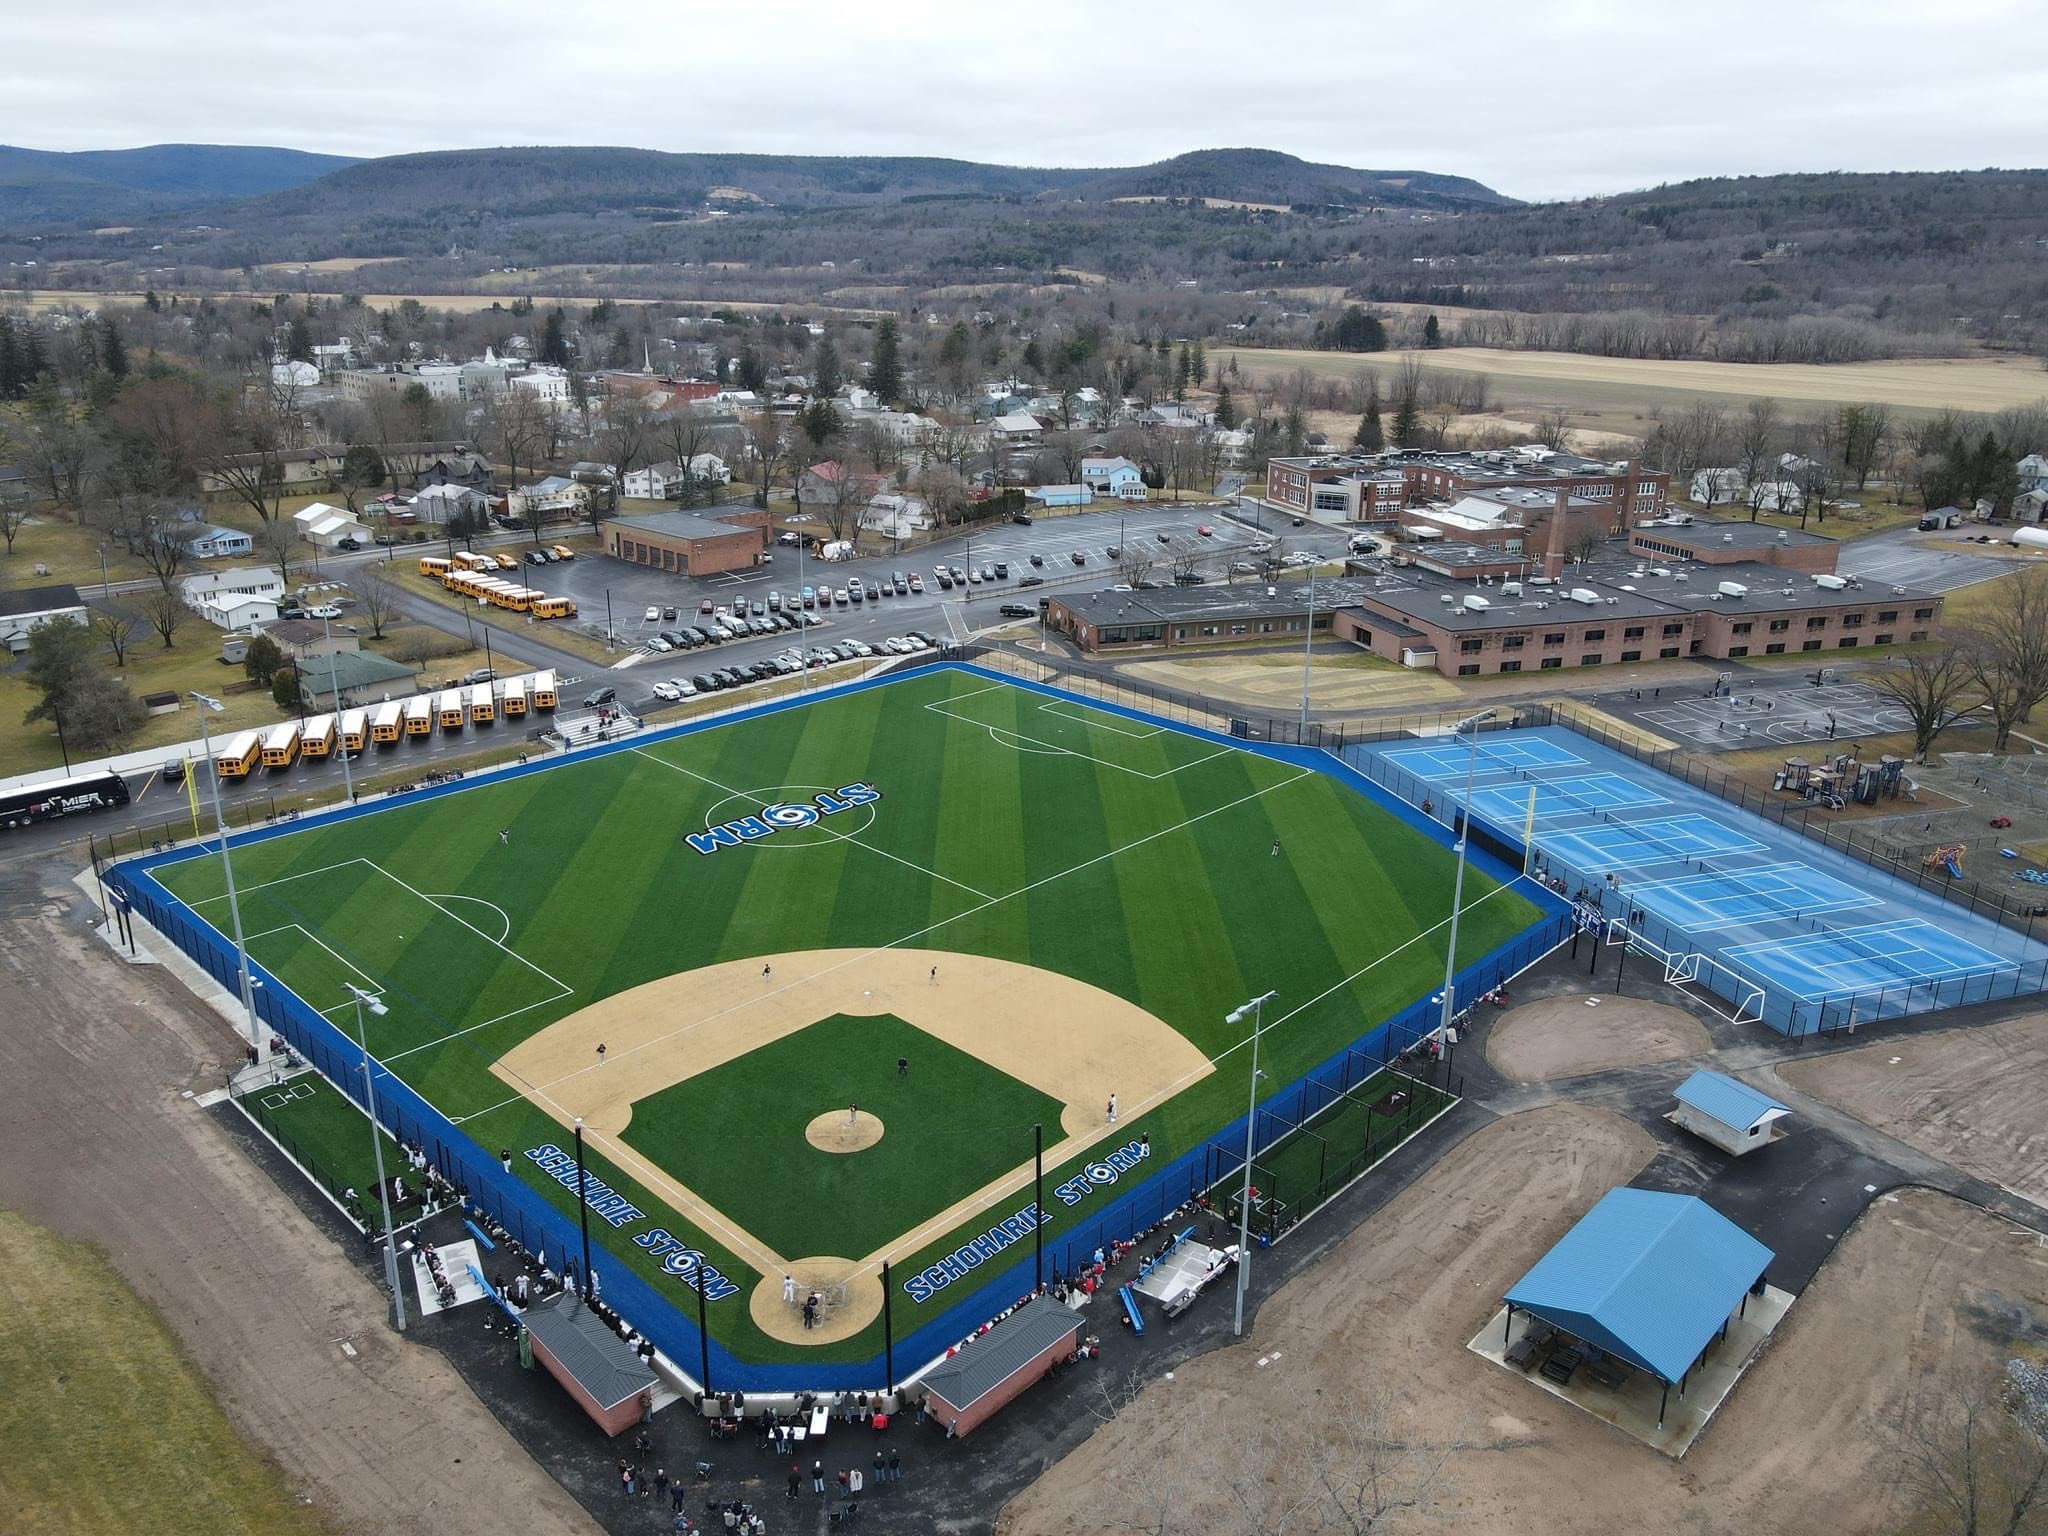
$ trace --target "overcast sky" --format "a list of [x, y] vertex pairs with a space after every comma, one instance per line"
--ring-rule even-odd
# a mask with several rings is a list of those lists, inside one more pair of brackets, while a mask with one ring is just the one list
[[1133, 165], [1202, 147], [1257, 146], [1350, 166], [1463, 174], [1524, 199], [1596, 194], [1715, 173], [2048, 166], [2048, 10], [2033, 0], [1286, 0], [1225, 4], [1202, 0], [887, 0], [870, 5], [793, 0], [367, 0], [310, 5], [82, 0], [73, 5], [12, 7], [0, 73], [0, 139], [53, 150], [173, 141], [280, 145], [363, 156], [504, 144], [622, 144], [656, 149], [941, 155], [1014, 164]]

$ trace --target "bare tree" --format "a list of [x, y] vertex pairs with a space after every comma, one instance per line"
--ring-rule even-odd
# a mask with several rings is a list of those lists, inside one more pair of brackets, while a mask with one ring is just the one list
[[1588, 526], [1571, 538], [1566, 547], [1566, 555], [1575, 565], [1582, 567], [1589, 561], [1600, 557], [1608, 552], [1609, 536], [1597, 527]]
[[1534, 424], [1536, 439], [1541, 445], [1554, 451], [1564, 451], [1571, 422], [1571, 411], [1567, 406], [1551, 406], [1538, 413]]
[[794, 450], [788, 422], [771, 412], [762, 411], [746, 419], [744, 425], [748, 445], [753, 455], [755, 468], [760, 478], [755, 505], [765, 508], [769, 505], [776, 481], [790, 462]]
[[373, 565], [364, 568], [350, 578], [350, 590], [357, 603], [356, 614], [368, 625], [372, 639], [383, 639], [386, 628], [397, 621], [403, 613], [402, 589], [381, 569]]
[[614, 486], [623, 494], [623, 484], [628, 473], [650, 461], [655, 437], [654, 416], [645, 398], [636, 396], [610, 398], [604, 405], [602, 422], [591, 445], [601, 461], [612, 469]]
[[281, 582], [289, 584], [291, 571], [300, 541], [298, 528], [289, 520], [279, 519], [264, 523], [255, 537], [256, 546], [270, 564], [277, 567]]
[[845, 540], [857, 537], [862, 520], [876, 483], [875, 476], [849, 454], [843, 454], [837, 462], [837, 474], [829, 482], [825, 500], [817, 505], [818, 514], [823, 518], [832, 539]]
[[1967, 1391], [1958, 1391], [1915, 1421], [1892, 1432], [1901, 1479], [1933, 1524], [1914, 1528], [1952, 1532], [1959, 1536], [2037, 1536], [2048, 1527], [2048, 1425], [2029, 1421], [2027, 1405], [2017, 1391], [2009, 1388], [2005, 1402]]
[[159, 637], [166, 650], [173, 648], [175, 634], [183, 625], [190, 613], [180, 596], [173, 592], [161, 591], [149, 595], [141, 600], [141, 608], [150, 627]]
[[1908, 716], [1913, 726], [1915, 760], [1924, 763], [1934, 741], [1951, 725], [1977, 707], [1979, 701], [1973, 671], [1962, 651], [1946, 644], [1932, 654], [1914, 653], [1901, 657], [1895, 665], [1866, 679], [1872, 688], [1892, 699]]
[[550, 432], [552, 411], [529, 390], [513, 388], [492, 397], [482, 419], [481, 440], [486, 449], [508, 466], [508, 490], [517, 490], [522, 463], [530, 472], [537, 464]]
[[152, 522], [141, 541], [138, 556], [165, 592], [170, 592], [177, 574], [187, 566], [192, 558], [193, 546], [201, 531], [197, 524], [158, 519]]
[[1136, 542], [1121, 546], [1116, 564], [1117, 573], [1122, 582], [1134, 586], [1147, 579], [1154, 566], [1154, 560], [1149, 550]]
[[1996, 600], [1957, 631], [1958, 646], [1996, 726], [1992, 751], [2006, 752], [2013, 729], [2027, 721], [2033, 708], [2048, 696], [2048, 570], [2032, 566], [2003, 581]]
[[[1765, 397], [1750, 401], [1735, 430], [1737, 466], [1741, 469], [1745, 486], [1753, 488], [1764, 479], [1776, 456], [1784, 427], [1776, 400]], [[1752, 501], [1752, 521], [1758, 506]]]
[[295, 416], [289, 416], [268, 391], [250, 391], [218, 418], [205, 446], [204, 468], [213, 485], [255, 512], [265, 525], [280, 516], [282, 499], [289, 493], [287, 458], [296, 450], [300, 429]]
[[0, 496], [0, 539], [4, 539], [6, 551], [11, 556], [19, 533], [30, 517], [27, 497]]
[[127, 653], [146, 628], [144, 617], [138, 610], [124, 603], [115, 602], [91, 609], [89, 622], [92, 633], [106, 645], [117, 668], [125, 666]]

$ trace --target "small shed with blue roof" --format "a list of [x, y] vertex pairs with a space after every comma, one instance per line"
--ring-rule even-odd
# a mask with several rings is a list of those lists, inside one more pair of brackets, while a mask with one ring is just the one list
[[1646, 1372], [1663, 1384], [1658, 1416], [1661, 1423], [1673, 1385], [1684, 1395], [1687, 1379], [1733, 1318], [1744, 1314], [1750, 1294], [1761, 1294], [1774, 1253], [1697, 1197], [1623, 1187], [1611, 1190], [1505, 1294], [1509, 1334], [1518, 1309], [1579, 1343], [1571, 1347], [1571, 1368], [1584, 1359], [1597, 1369], [1607, 1361]]
[[1743, 1155], [1783, 1139], [1788, 1133], [1783, 1121], [1790, 1108], [1760, 1091], [1719, 1072], [1696, 1071], [1675, 1090], [1676, 1106], [1665, 1116], [1670, 1122], [1731, 1154]]

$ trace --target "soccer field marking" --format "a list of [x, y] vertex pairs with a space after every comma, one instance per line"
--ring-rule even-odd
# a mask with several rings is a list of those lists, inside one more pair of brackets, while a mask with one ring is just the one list
[[[249, 948], [261, 939], [285, 932], [295, 932], [328, 954], [346, 971], [354, 975], [367, 991], [382, 992], [382, 987], [369, 975], [353, 962], [300, 923], [287, 923], [244, 938], [244, 948]], [[317, 1010], [324, 1015], [338, 1008], [352, 1007], [351, 1000], [345, 1000], [340, 1004]], [[277, 968], [266, 966], [275, 976]]]
[[1087, 727], [1091, 726], [1134, 739], [1150, 739], [1168, 733], [1168, 727], [1156, 724], [1140, 729], [1130, 729], [1119, 723], [1120, 717], [1110, 716], [1098, 722], [1089, 720], [1083, 716], [1070, 714], [1058, 706], [1070, 702], [1062, 699], [1050, 699], [1042, 702], [1039, 706], [1041, 712]]
[[[238, 885], [236, 889], [237, 901], [244, 899], [258, 891], [332, 872], [354, 864], [369, 862], [359, 857], [251, 885]], [[158, 879], [157, 884], [176, 900], [180, 900], [195, 911], [202, 906], [228, 900], [225, 891], [217, 895], [190, 899], [177, 896]], [[196, 853], [190, 857], [218, 857], [217, 846], [210, 854]], [[153, 868], [149, 873], [152, 879], [156, 879], [156, 872]]]
[[[830, 840], [854, 846], [924, 874], [930, 878], [955, 887], [985, 902], [995, 899], [987, 893], [879, 847], [860, 841], [859, 831], [865, 831], [864, 827], [856, 831], [844, 833], [828, 830]], [[722, 792], [730, 798], [745, 798], [745, 792], [734, 790], [705, 775], [656, 755], [642, 748], [635, 747], [628, 750]]]
[[424, 899], [437, 903], [444, 901], [467, 901], [486, 906], [496, 913], [503, 923], [503, 927], [497, 941], [502, 947], [509, 936], [513, 921], [504, 909], [485, 899], [453, 893], [441, 893]]
[[[948, 926], [1159, 839], [1184, 830], [1204, 820], [1319, 775], [1315, 768], [1302, 767], [1291, 777], [1263, 787], [1094, 856], [1075, 865], [932, 922], [897, 939], [855, 952], [842, 962], [815, 975], [825, 975], [857, 963], [866, 956], [910, 944]], [[595, 1062], [547, 1083], [530, 1085], [530, 1092], [507, 1098], [485, 1108], [451, 1120], [457, 1123], [486, 1116], [511, 1105], [540, 1099], [562, 1111], [564, 1107], [548, 1093], [548, 1089], [597, 1069]], [[739, 1008], [750, 1006], [752, 1000], [738, 1003], [609, 1057], [608, 1061], [622, 1060], [639, 1050], [654, 1048], [678, 1036], [688, 1035]], [[777, 983], [770, 991], [780, 991], [795, 983]]]
[[[1148, 781], [1158, 781], [1242, 749], [1223, 746], [1201, 757], [1158, 771], [1146, 771], [1016, 730], [955, 713], [943, 706], [956, 700], [949, 698], [925, 703], [923, 708], [961, 723], [985, 729], [998, 744], [1010, 745], [1014, 750], [1072, 757], [1117, 770]], [[1048, 711], [1085, 729], [1092, 727], [1093, 722]], [[1150, 735], [1177, 734], [1162, 727], [1154, 730]], [[1123, 735], [1150, 739], [1132, 732], [1118, 731]], [[1003, 737], [1013, 738], [1009, 743], [1002, 742]]]

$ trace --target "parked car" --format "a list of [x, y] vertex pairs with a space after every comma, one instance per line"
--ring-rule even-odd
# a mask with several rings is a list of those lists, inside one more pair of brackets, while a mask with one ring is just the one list
[[1174, 584], [1178, 586], [1191, 586], [1204, 584], [1205, 579], [1202, 575], [1192, 572], [1185, 572], [1174, 575]]
[[665, 622], [673, 622], [677, 617], [677, 609], [673, 606], [665, 605], [662, 612], [662, 617]]
[[323, 604], [310, 607], [305, 610], [307, 617], [321, 619], [334, 620], [342, 617], [342, 608], [332, 604]]
[[1030, 515], [1021, 512], [1014, 515], [1011, 521], [1015, 526], [1032, 526], [1032, 519]]
[[698, 691], [692, 679], [681, 677], [676, 677], [668, 680], [671, 686], [675, 688], [682, 697], [691, 697]]
[[999, 615], [1008, 618], [1031, 618], [1036, 616], [1036, 610], [1030, 606], [1018, 603], [1004, 603], [999, 608]]
[[695, 674], [690, 679], [697, 693], [706, 693], [715, 691], [718, 686], [708, 674]]
[[1197, 527], [1197, 534], [1202, 537], [1206, 538], [1210, 538], [1214, 536], [1214, 530], [1211, 525], [1203, 524]]
[[1071, 552], [1070, 558], [1073, 564], [1077, 566], [1082, 566], [1086, 564], [1087, 558], [1085, 552], [1078, 550]]
[[757, 599], [751, 603], [751, 614], [755, 617], [764, 617], [768, 611], [765, 601]]
[[1044, 579], [1036, 575], [1025, 575], [1018, 583], [1019, 588], [1029, 588], [1044, 585]]
[[707, 598], [701, 601], [698, 612], [704, 615], [709, 615], [715, 613], [715, 604], [711, 599]]
[[680, 691], [668, 682], [658, 682], [652, 686], [651, 691], [655, 697], [664, 701], [672, 702], [680, 700], [681, 696]]
[[941, 571], [937, 575], [936, 579], [941, 590], [951, 590], [954, 584], [949, 572]]
[[658, 622], [661, 617], [661, 609], [657, 606], [649, 606], [644, 610], [643, 622], [650, 623]]
[[675, 648], [658, 634], [648, 638], [645, 644], [649, 650], [658, 653], [665, 653]]
[[353, 552], [360, 551], [363, 546], [358, 540], [348, 537], [337, 541], [337, 548], [346, 551]]
[[1000, 579], [1008, 579], [1010, 572], [1010, 567], [1008, 561], [996, 561], [993, 567], [995, 576]]
[[1163, 530], [1155, 532], [1155, 538], [1162, 544], [1170, 544], [1172, 540], [1171, 534]]
[[909, 578], [909, 591], [914, 594], [922, 594], [925, 590], [925, 585], [921, 575], [917, 573], [912, 573]]
[[980, 570], [981, 579], [985, 582], [993, 582], [996, 578], [996, 568], [991, 564], [984, 564]]
[[1043, 556], [1036, 554], [1029, 555], [1029, 563], [1035, 567], [1042, 567], [1044, 563]]

